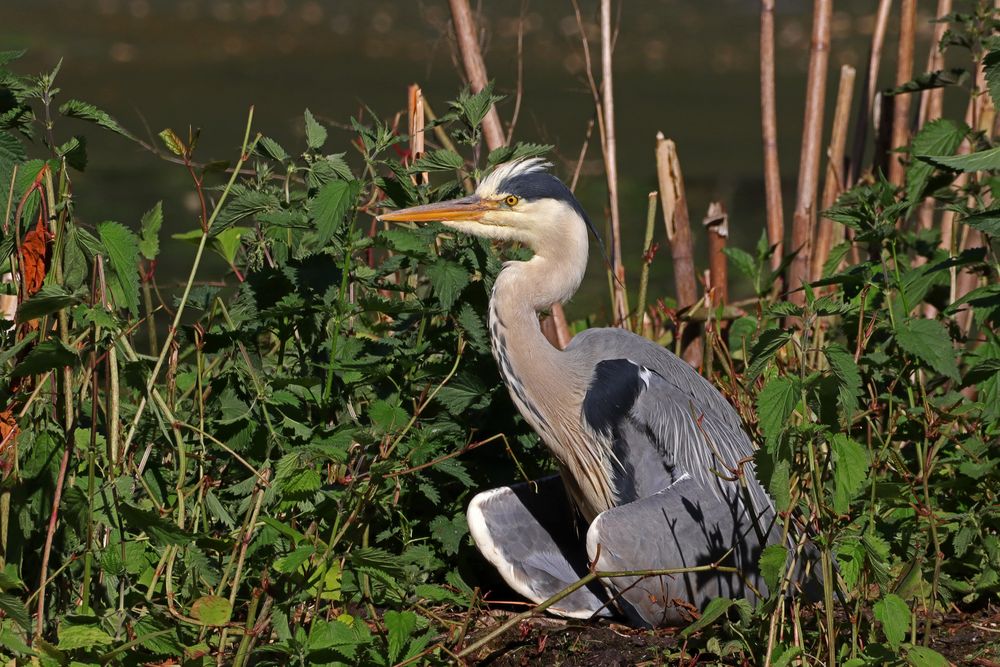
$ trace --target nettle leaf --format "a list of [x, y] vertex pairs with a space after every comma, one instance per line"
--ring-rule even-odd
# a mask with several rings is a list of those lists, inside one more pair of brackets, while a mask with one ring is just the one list
[[862, 379], [857, 365], [852, 354], [843, 347], [837, 344], [828, 345], [824, 351], [833, 373], [837, 380], [838, 394], [838, 402], [842, 411], [843, 423], [850, 424], [853, 416], [857, 409], [858, 401], [861, 394]]
[[94, 123], [109, 130], [127, 138], [134, 139], [133, 135], [122, 127], [111, 115], [95, 106], [88, 103], [73, 99], [66, 102], [59, 107], [59, 113], [65, 116], [76, 118]]
[[773, 544], [765, 548], [761, 555], [759, 562], [760, 571], [770, 593], [776, 592], [787, 560], [788, 552], [787, 548], [779, 544]]
[[742, 249], [735, 247], [725, 247], [723, 252], [732, 262], [735, 267], [746, 277], [756, 285], [759, 278], [759, 269], [757, 259]]
[[436, 398], [451, 414], [460, 415], [471, 406], [480, 407], [484, 398], [488, 398], [489, 389], [478, 375], [462, 373], [453, 379], [439, 390]]
[[128, 527], [135, 532], [145, 532], [153, 543], [160, 546], [173, 545], [185, 545], [192, 541], [192, 535], [182, 529], [175, 524], [163, 518], [159, 514], [126, 504], [121, 504], [118, 508]]
[[775, 506], [779, 511], [783, 512], [789, 509], [791, 502], [790, 479], [790, 463], [784, 459], [775, 464], [768, 487], [768, 491], [775, 502]]
[[726, 597], [718, 597], [711, 600], [702, 613], [701, 617], [681, 632], [681, 637], [687, 637], [707, 627], [726, 614], [735, 601]]
[[459, 154], [447, 149], [441, 149], [426, 153], [419, 158], [410, 166], [409, 171], [412, 173], [422, 172], [451, 171], [459, 169], [464, 165], [464, 160]]
[[801, 390], [797, 379], [786, 376], [774, 378], [767, 383], [758, 396], [757, 403], [760, 428], [767, 440], [772, 440], [780, 435], [800, 398]]
[[430, 280], [435, 296], [444, 310], [450, 310], [461, 292], [469, 284], [469, 272], [460, 264], [442, 259], [427, 267], [425, 272]]
[[232, 606], [228, 599], [218, 596], [209, 595], [200, 597], [191, 605], [190, 615], [204, 626], [223, 626], [228, 623], [232, 615]]
[[791, 338], [791, 332], [785, 329], [775, 328], [763, 331], [751, 349], [751, 362], [747, 371], [748, 379], [753, 380], [759, 376], [768, 362]]
[[487, 162], [489, 166], [494, 166], [498, 164], [520, 158], [541, 157], [549, 153], [554, 147], [553, 145], [541, 144], [526, 142], [519, 142], [512, 146], [505, 146], [499, 147], [490, 151]]
[[357, 181], [331, 180], [323, 186], [312, 201], [310, 207], [311, 215], [316, 226], [319, 245], [324, 245], [332, 238], [334, 233], [353, 203], [357, 192]]
[[396, 663], [402, 651], [408, 643], [417, 625], [417, 615], [410, 611], [399, 612], [392, 610], [387, 610], [382, 617], [388, 636], [388, 644], [390, 663]]
[[7, 132], [0, 132], [0, 163], [21, 163], [27, 161], [27, 155], [22, 144], [16, 137]]
[[990, 96], [996, 105], [1000, 106], [1000, 51], [996, 50], [992, 50], [983, 57], [983, 68]]
[[409, 419], [408, 413], [400, 405], [383, 400], [376, 400], [369, 406], [368, 415], [377, 430], [384, 433], [392, 432], [401, 428], [406, 425]]
[[310, 149], [320, 149], [326, 141], [328, 134], [326, 129], [318, 123], [308, 108], [304, 113], [305, 128], [307, 145]]
[[918, 646], [912, 646], [907, 649], [907, 662], [913, 667], [949, 667], [951, 663], [949, 660], [939, 653], [929, 648]]
[[936, 70], [919, 74], [913, 79], [895, 88], [885, 91], [884, 95], [891, 96], [956, 85], [962, 85], [967, 79], [969, 75], [968, 71], [962, 68], [953, 68], [946, 70]]
[[833, 453], [834, 475], [834, 494], [833, 503], [835, 511], [839, 514], [847, 514], [850, 508], [850, 503], [857, 495], [866, 479], [869, 466], [868, 453], [862, 445], [842, 434], [837, 434], [832, 438], [831, 447]]
[[76, 352], [57, 339], [49, 339], [35, 346], [17, 366], [11, 371], [11, 377], [16, 378], [37, 375], [52, 370], [68, 366], [75, 367], [79, 362], [79, 357]]
[[80, 303], [82, 299], [80, 294], [71, 293], [61, 286], [56, 284], [44, 284], [42, 288], [19, 306], [16, 312], [15, 321], [21, 323], [55, 313], [74, 304]]
[[139, 301], [139, 276], [138, 272], [139, 250], [139, 241], [135, 234], [118, 222], [106, 221], [97, 225], [98, 234], [109, 263], [111, 278], [108, 282], [115, 304], [121, 308], [126, 308], [133, 314], [138, 313]]
[[170, 152], [178, 156], [183, 156], [188, 150], [183, 141], [171, 128], [166, 128], [160, 131], [158, 135], [163, 143]]
[[944, 324], [936, 320], [910, 318], [905, 320], [896, 327], [896, 341], [904, 350], [925, 363], [938, 372], [956, 381], [960, 380], [956, 357], [950, 336]]
[[1000, 169], [1000, 147], [963, 155], [916, 155], [919, 159], [927, 161], [935, 165], [955, 171], [966, 172], [987, 171]]
[[874, 605], [873, 610], [875, 617], [881, 624], [886, 638], [894, 650], [898, 650], [900, 644], [905, 637], [910, 625], [910, 609], [904, 600], [895, 594], [890, 593]]
[[988, 235], [996, 237], [1000, 237], [1000, 209], [991, 209], [970, 215], [962, 219], [961, 222]]
[[139, 250], [143, 257], [148, 260], [154, 260], [159, 252], [159, 240], [158, 236], [163, 222], [162, 201], [158, 201], [154, 206], [142, 216], [141, 223], [141, 234], [138, 244]]
[[[949, 156], [955, 153], [968, 131], [968, 127], [961, 123], [945, 119], [938, 119], [926, 124], [912, 140], [911, 153], [918, 156], [927, 155]], [[914, 160], [907, 171], [907, 196], [909, 201], [915, 204], [919, 201], [934, 170], [934, 164], [921, 160]]]
[[14, 621], [19, 626], [26, 631], [30, 630], [30, 620], [28, 611], [22, 600], [18, 597], [9, 593], [2, 593], [0, 596], [0, 609], [6, 616]]
[[468, 527], [464, 513], [460, 514], [449, 519], [442, 515], [435, 518], [430, 525], [432, 537], [440, 543], [445, 554], [453, 555], [458, 553], [462, 540], [468, 533]]
[[256, 151], [269, 158], [282, 162], [286, 160], [290, 157], [283, 147], [275, 140], [266, 136], [262, 136], [258, 142]]

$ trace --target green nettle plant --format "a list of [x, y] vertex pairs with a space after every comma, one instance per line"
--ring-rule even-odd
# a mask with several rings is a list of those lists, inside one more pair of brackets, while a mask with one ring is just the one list
[[[111, 116], [86, 102], [59, 99], [56, 73], [24, 78], [9, 68], [17, 53], [0, 54], [0, 272], [13, 276], [3, 289], [17, 310], [0, 321], [0, 654], [14, 664], [71, 665], [126, 664], [387, 665], [481, 659], [490, 651], [472, 644], [493, 626], [478, 585], [491, 577], [468, 538], [464, 509], [473, 492], [549, 471], [549, 458], [512, 406], [491, 359], [483, 314], [502, 259], [489, 243], [428, 228], [382, 229], [372, 223], [376, 210], [441, 200], [466, 192], [488, 167], [517, 156], [543, 155], [552, 147], [521, 143], [480, 155], [480, 123], [497, 95], [462, 93], [433, 125], [443, 144], [414, 160], [389, 124], [352, 120], [351, 152], [330, 153], [328, 130], [306, 110], [303, 145], [291, 151], [257, 130], [250, 110], [239, 151], [227, 165], [200, 161], [197, 133], [160, 132], [158, 152], [188, 174], [200, 205], [195, 229], [173, 236], [194, 246], [190, 271], [176, 288], [156, 279], [164, 212], [154, 200], [140, 221], [82, 221], [74, 209], [74, 175], [86, 167], [86, 138], [65, 134], [63, 118], [78, 118], [145, 146]], [[781, 299], [766, 240], [751, 253], [729, 248], [728, 259], [753, 284], [757, 299], [749, 314], [705, 329], [708, 367], [758, 438], [757, 471], [781, 513], [781, 529], [801, 538], [797, 550], [773, 545], [760, 558], [772, 597], [753, 610], [745, 601], [715, 600], [661, 658], [748, 664], [945, 665], [929, 645], [942, 612], [995, 601], [1000, 587], [1000, 338], [1000, 265], [993, 240], [1000, 232], [1000, 210], [993, 205], [1000, 156], [989, 131], [938, 119], [914, 136], [903, 190], [875, 175], [844, 194], [826, 216], [850, 231], [798, 305]], [[989, 93], [1000, 98], [1000, 49], [981, 15], [955, 15], [945, 41], [985, 62]], [[910, 222], [928, 196], [954, 220], [955, 239], [979, 232], [985, 241], [970, 251]], [[814, 597], [791, 595], [788, 573], [805, 548], [817, 550], [823, 585]], [[200, 268], [207, 252], [221, 256], [229, 270], [207, 283]], [[922, 76], [908, 90], [941, 83]], [[961, 280], [976, 286], [956, 298]]]

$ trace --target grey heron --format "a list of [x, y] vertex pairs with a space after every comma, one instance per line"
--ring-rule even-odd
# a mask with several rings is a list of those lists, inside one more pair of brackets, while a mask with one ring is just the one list
[[[550, 164], [539, 158], [514, 160], [496, 167], [468, 197], [390, 212], [379, 217], [386, 221], [438, 221], [458, 232], [523, 244], [534, 252], [530, 260], [507, 262], [496, 279], [489, 305], [488, 323], [494, 357], [514, 403], [557, 460], [560, 475], [531, 483], [507, 486], [477, 494], [468, 508], [468, 526], [478, 548], [514, 590], [537, 604], [577, 581], [592, 568], [612, 572], [678, 568], [695, 570], [668, 576], [617, 576], [578, 590], [549, 609], [554, 613], [578, 619], [621, 612], [635, 626], [682, 624], [716, 596], [744, 597], [752, 601], [767, 591], [756, 566], [762, 548], [781, 539], [774, 525], [775, 507], [755, 476], [752, 463], [754, 450], [736, 411], [711, 384], [686, 363], [650, 340], [618, 328], [595, 328], [578, 333], [564, 351], [553, 347], [541, 332], [537, 312], [570, 298], [581, 283], [587, 265], [590, 219], [568, 188], [549, 172]], [[722, 562], [739, 572], [696, 568]]]

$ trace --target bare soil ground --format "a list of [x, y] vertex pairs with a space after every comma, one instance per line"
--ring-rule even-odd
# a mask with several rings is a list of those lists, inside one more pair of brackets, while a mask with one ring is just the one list
[[[621, 667], [637, 665], [686, 665], [719, 664], [715, 655], [691, 655], [680, 663], [680, 651], [684, 644], [674, 628], [651, 631], [637, 630], [616, 624], [573, 621], [550, 618], [534, 618], [522, 623], [501, 636], [479, 655], [478, 665], [497, 667], [538, 667], [556, 665], [567, 667]], [[991, 605], [975, 611], [947, 613], [935, 626], [936, 632], [929, 646], [946, 657], [955, 665], [972, 665], [978, 667], [1000, 667], [1000, 606]]]

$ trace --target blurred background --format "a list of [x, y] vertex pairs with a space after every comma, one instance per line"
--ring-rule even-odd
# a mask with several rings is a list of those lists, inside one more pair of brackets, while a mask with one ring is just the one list
[[[351, 151], [348, 120], [368, 107], [385, 119], [405, 110], [407, 85], [418, 82], [433, 109], [444, 109], [463, 84], [455, 54], [447, 0], [392, 1], [245, 0], [4, 0], [0, 5], [0, 50], [28, 49], [17, 68], [23, 73], [45, 72], [64, 60], [58, 79], [62, 100], [79, 97], [108, 111], [137, 135], [151, 136], [168, 126], [185, 135], [188, 125], [201, 128], [200, 159], [233, 159], [241, 139], [248, 106], [256, 105], [256, 127], [296, 154], [304, 145], [302, 113], [306, 106], [331, 129], [327, 151]], [[658, 130], [677, 142], [687, 188], [698, 263], [704, 267], [705, 240], [699, 225], [710, 201], [722, 201], [730, 214], [731, 244], [750, 249], [765, 228], [759, 100], [759, 3], [755, 0], [628, 0], [622, 7], [615, 59], [615, 95], [624, 255], [630, 284], [637, 281], [648, 192], [657, 188], [653, 140]], [[514, 139], [554, 144], [557, 173], [569, 179], [593, 112], [580, 33], [570, 0], [483, 0], [477, 4], [488, 73], [507, 99], [498, 106], [502, 121], [511, 121], [518, 78], [518, 35], [523, 34], [523, 98]], [[90, 162], [74, 187], [77, 211], [88, 224], [111, 218], [132, 227], [157, 200], [164, 200], [167, 234], [196, 228], [197, 202], [185, 171], [144, 152], [119, 137], [81, 125], [60, 130], [88, 134]], [[776, 21], [778, 129], [787, 221], [794, 203], [813, 3], [805, 0], [777, 0]], [[877, 2], [840, 0], [834, 13], [827, 100], [827, 128], [841, 64], [858, 67], [856, 98], [863, 79]], [[606, 197], [599, 142], [592, 141], [577, 193], [597, 223], [603, 222]], [[583, 291], [566, 309], [571, 319], [607, 309], [607, 282], [595, 252]], [[189, 263], [190, 248], [168, 238], [158, 280], [169, 285]], [[671, 294], [669, 253], [660, 221], [656, 225], [661, 248], [652, 266], [653, 295]], [[600, 62], [596, 0], [579, 0], [594, 60]], [[892, 17], [879, 82], [882, 89], [893, 84], [897, 20]], [[928, 53], [934, 3], [919, 3], [917, 54]], [[734, 274], [733, 296], [747, 295]]]

